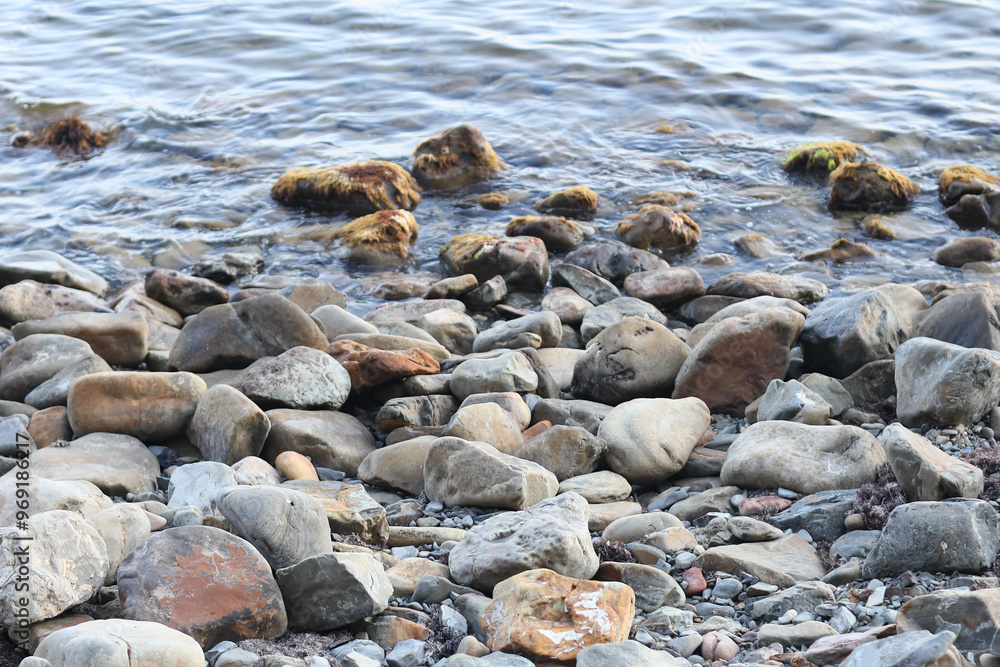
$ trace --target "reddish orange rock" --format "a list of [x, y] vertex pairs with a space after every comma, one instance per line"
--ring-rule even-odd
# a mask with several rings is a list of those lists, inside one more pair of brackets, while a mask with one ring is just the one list
[[792, 501], [778, 496], [759, 496], [761, 497], [746, 498], [740, 502], [739, 509], [740, 516], [758, 516], [764, 514], [774, 514], [783, 510], [791, 506]]
[[547, 420], [543, 420], [523, 431], [521, 435], [524, 442], [525, 442], [538, 435], [552, 426], [551, 422]]
[[403, 351], [394, 351], [380, 350], [349, 340], [343, 340], [332, 343], [326, 351], [337, 360], [350, 374], [353, 390], [357, 392], [392, 380], [415, 375], [424, 375], [437, 374], [440, 370], [440, 364], [427, 352], [415, 348]]
[[685, 589], [685, 593], [690, 596], [699, 594], [707, 588], [707, 583], [700, 568], [693, 567], [685, 571], [682, 577], [682, 581], [688, 584]]
[[287, 617], [281, 593], [263, 556], [248, 542], [221, 529], [205, 526], [182, 526], [153, 534], [125, 559], [118, 572], [118, 585], [125, 619], [157, 622], [190, 635], [205, 649], [225, 640], [273, 639], [284, 634], [287, 628]]
[[580, 650], [593, 645], [627, 640], [635, 612], [635, 594], [630, 587], [622, 583], [581, 580], [563, 576], [545, 568], [523, 572], [500, 582], [494, 589], [493, 601], [483, 612], [479, 622], [487, 634], [487, 643], [492, 650], [521, 654], [537, 661], [574, 661]]

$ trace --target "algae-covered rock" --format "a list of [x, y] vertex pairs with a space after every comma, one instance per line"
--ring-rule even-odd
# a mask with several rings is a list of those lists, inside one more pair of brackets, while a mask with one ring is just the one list
[[354, 220], [330, 232], [320, 233], [327, 242], [338, 241], [349, 259], [359, 262], [377, 263], [405, 258], [409, 253], [411, 245], [416, 241], [419, 226], [412, 213], [406, 210], [381, 210]]
[[344, 210], [352, 214], [364, 215], [381, 210], [394, 209], [413, 210], [421, 200], [417, 183], [406, 170], [395, 164], [382, 161], [366, 161], [325, 168], [300, 168], [291, 170], [282, 175], [271, 191], [272, 198], [284, 205], [312, 205], [333, 210]]
[[802, 145], [791, 152], [784, 161], [784, 170], [790, 172], [830, 172], [837, 168], [840, 164], [855, 161], [864, 150], [862, 147], [848, 141], [825, 141]]
[[1000, 177], [995, 176], [970, 165], [959, 165], [945, 168], [938, 178], [939, 198], [941, 202], [949, 206], [957, 203], [966, 194], [979, 195], [995, 190], [1000, 190]]
[[488, 179], [503, 169], [504, 165], [482, 133], [471, 124], [462, 124], [446, 130], [440, 134], [425, 140], [418, 145], [414, 154], [413, 175], [419, 182], [427, 187], [440, 189], [457, 187]]
[[832, 244], [830, 248], [810, 252], [800, 255], [799, 259], [805, 261], [832, 261], [841, 263], [857, 259], [863, 259], [875, 257], [875, 253], [867, 244], [854, 242], [845, 238], [840, 238]]
[[829, 206], [831, 210], [859, 210], [871, 212], [892, 211], [905, 209], [919, 192], [919, 187], [905, 176], [887, 167], [874, 163], [847, 162], [840, 165], [830, 175], [831, 191]]
[[628, 216], [616, 226], [616, 234], [619, 239], [633, 247], [645, 250], [654, 249], [667, 250], [686, 247], [697, 243], [701, 237], [700, 227], [688, 216], [661, 205], [650, 204], [642, 207], [639, 212]]
[[558, 191], [535, 203], [535, 209], [542, 213], [560, 215], [573, 215], [592, 216], [596, 211], [598, 195], [592, 190], [585, 186], [577, 186], [564, 190]]

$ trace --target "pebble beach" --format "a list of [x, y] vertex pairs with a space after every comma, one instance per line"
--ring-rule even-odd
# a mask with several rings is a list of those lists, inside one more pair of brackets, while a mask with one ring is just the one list
[[[0, 667], [689, 667], [693, 666], [994, 667], [1000, 665], [1000, 327], [1000, 168], [987, 131], [923, 157], [905, 140], [832, 122], [803, 132], [790, 107], [754, 121], [774, 141], [755, 144], [739, 175], [719, 159], [657, 144], [654, 168], [594, 164], [539, 178], [565, 148], [524, 149], [506, 127], [472, 101], [455, 113], [397, 125], [406, 136], [374, 151], [387, 123], [324, 140], [315, 120], [252, 159], [200, 153], [191, 127], [151, 143], [152, 126], [80, 103], [17, 107], [18, 93], [0, 97], [0, 203], [8, 201], [0, 263]], [[167, 144], [172, 185], [130, 184], [97, 198], [103, 166]], [[642, 142], [710, 142], [707, 121], [687, 107], [630, 123]], [[149, 216], [174, 184], [188, 183], [196, 200], [176, 200], [169, 224]], [[56, 210], [59, 194], [67, 209], [32, 225], [32, 199]], [[88, 13], [71, 4], [53, 10], [53, 24]], [[22, 35], [28, 48], [45, 33], [40, 20]], [[227, 3], [212, 4], [215, 19], [243, 11]], [[52, 178], [51, 190], [31, 180], [29, 167]], [[728, 13], [720, 31], [745, 29]], [[583, 9], [559, 8], [558, 24]]]

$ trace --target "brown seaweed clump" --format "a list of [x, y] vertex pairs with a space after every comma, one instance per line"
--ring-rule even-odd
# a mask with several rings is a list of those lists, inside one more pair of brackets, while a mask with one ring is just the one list
[[448, 129], [436, 136], [421, 142], [417, 147], [414, 154], [413, 175], [424, 186], [437, 189], [455, 188], [488, 179], [503, 169], [504, 165], [482, 133], [471, 124], [462, 124]]
[[822, 172], [827, 173], [836, 169], [839, 165], [856, 160], [860, 154], [865, 153], [864, 148], [849, 141], [833, 141], [806, 144], [795, 149], [785, 159], [783, 167], [786, 172]]
[[291, 170], [282, 175], [271, 190], [272, 199], [282, 204], [292, 206], [311, 205], [330, 210], [343, 210], [353, 215], [366, 215], [381, 210], [413, 210], [421, 200], [418, 184], [408, 172], [398, 165], [383, 161], [365, 161], [326, 168], [299, 168]]
[[641, 208], [638, 213], [628, 216], [616, 226], [616, 234], [619, 239], [630, 246], [644, 250], [654, 249], [669, 250], [686, 247], [696, 244], [701, 238], [701, 228], [688, 216], [661, 205], [649, 204]]
[[361, 217], [330, 232], [323, 232], [315, 236], [315, 240], [323, 240], [327, 242], [338, 241], [347, 251], [351, 260], [362, 262], [382, 262], [406, 257], [409, 253], [410, 247], [416, 240], [419, 226], [411, 212], [404, 210], [384, 210]]
[[905, 209], [919, 193], [919, 187], [907, 177], [887, 167], [873, 163], [843, 163], [830, 174], [831, 191], [829, 205], [830, 210], [860, 210], [870, 212], [892, 211]]
[[861, 514], [866, 530], [883, 530], [890, 514], [895, 507], [907, 503], [906, 498], [893, 473], [889, 464], [881, 464], [876, 470], [876, 482], [862, 485], [855, 493], [853, 500], [853, 507], [847, 514]]
[[1000, 501], [1000, 477], [995, 476], [1000, 474], [1000, 449], [992, 447], [984, 447], [958, 455], [959, 459], [981, 469], [984, 475], [984, 488], [980, 498], [989, 501]]
[[956, 203], [966, 194], [978, 195], [993, 190], [997, 190], [1000, 185], [1000, 177], [995, 176], [971, 165], [959, 165], [945, 168], [938, 178], [939, 200], [944, 204], [949, 206]]
[[628, 548], [626, 544], [620, 541], [613, 540], [595, 539], [593, 542], [594, 549], [601, 563], [609, 562], [628, 563], [637, 563], [636, 558]]
[[542, 213], [555, 215], [578, 216], [590, 217], [596, 213], [598, 196], [594, 191], [585, 186], [577, 186], [564, 190], [556, 192], [535, 204], [535, 209]]
[[861, 223], [861, 229], [864, 234], [869, 237], [878, 240], [892, 240], [896, 237], [894, 231], [885, 222], [880, 216], [866, 216]]
[[832, 244], [830, 248], [806, 253], [800, 256], [801, 261], [832, 261], [840, 263], [856, 259], [865, 259], [874, 257], [875, 253], [867, 244], [854, 242], [845, 238], [840, 238]]
[[29, 137], [22, 145], [34, 144], [50, 149], [60, 156], [74, 155], [81, 156], [87, 155], [96, 149], [105, 147], [109, 141], [107, 132], [95, 130], [74, 114], [66, 118], [53, 122], [46, 126], [39, 137]]

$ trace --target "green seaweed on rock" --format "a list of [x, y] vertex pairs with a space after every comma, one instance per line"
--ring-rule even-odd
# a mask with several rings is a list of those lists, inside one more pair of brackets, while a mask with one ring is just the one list
[[848, 141], [831, 141], [829, 142], [819, 142], [803, 145], [792, 151], [784, 161], [784, 170], [790, 172], [808, 172], [812, 171], [829, 172], [837, 168], [840, 164], [856, 160], [860, 154], [865, 152], [863, 147]]

